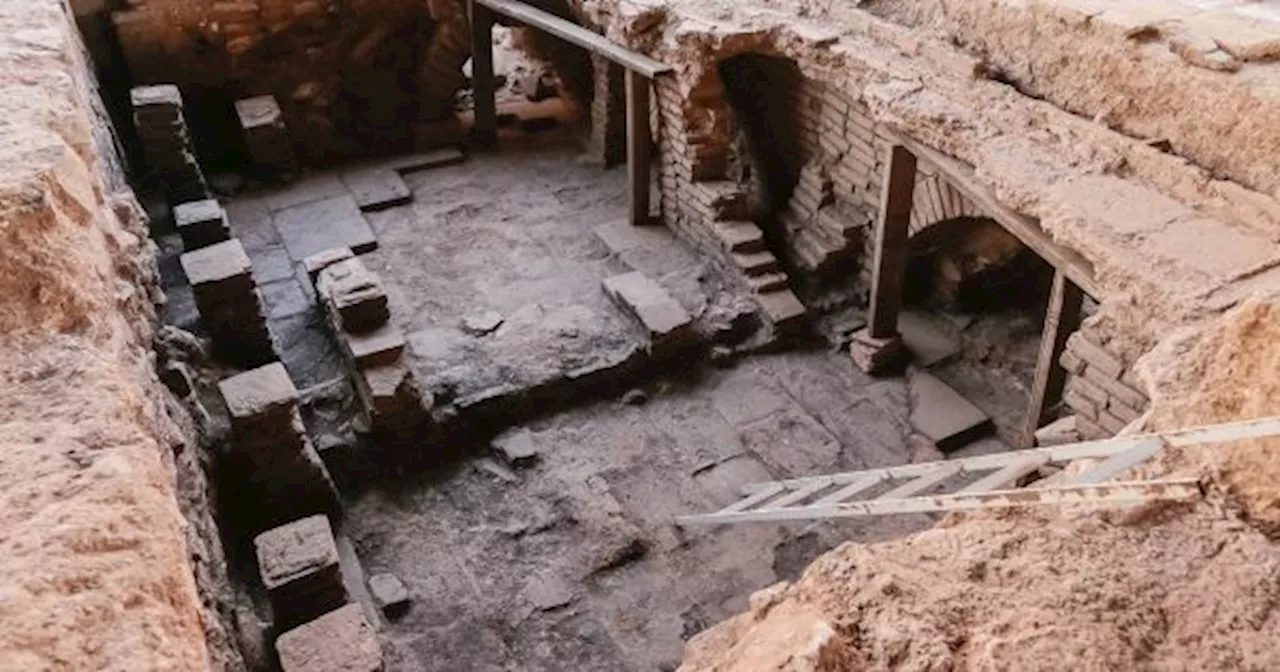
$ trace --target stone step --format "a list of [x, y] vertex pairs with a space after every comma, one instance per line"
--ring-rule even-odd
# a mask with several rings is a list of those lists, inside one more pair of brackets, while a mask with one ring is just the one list
[[781, 265], [779, 261], [771, 252], [763, 251], [751, 253], [730, 253], [736, 266], [749, 276], [758, 276], [775, 273], [781, 271]]
[[757, 294], [756, 299], [767, 319], [780, 331], [788, 331], [798, 327], [803, 322], [806, 315], [806, 308], [789, 288]]
[[677, 301], [661, 286], [640, 272], [632, 272], [606, 278], [603, 282], [604, 291], [616, 304], [641, 324], [648, 334], [655, 351], [664, 351], [668, 353], [689, 344], [693, 340], [692, 318], [682, 305]]
[[815, 272], [821, 271], [829, 267], [833, 262], [837, 261], [846, 250], [846, 246], [835, 242], [812, 229], [802, 229], [794, 241], [793, 246], [797, 261], [804, 269]]
[[727, 251], [746, 254], [767, 251], [762, 231], [754, 223], [747, 221], [725, 221], [713, 223], [713, 230]]
[[777, 272], [763, 275], [753, 276], [747, 277], [747, 282], [751, 289], [757, 293], [765, 293], [789, 288], [788, 287], [788, 278], [785, 273]]

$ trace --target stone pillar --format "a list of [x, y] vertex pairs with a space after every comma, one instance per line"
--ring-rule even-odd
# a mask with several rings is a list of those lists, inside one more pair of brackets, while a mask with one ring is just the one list
[[342, 581], [339, 556], [329, 521], [324, 515], [314, 515], [272, 529], [255, 537], [255, 549], [260, 575], [271, 602], [277, 628], [282, 630], [307, 622], [348, 603], [348, 595]]
[[202, 200], [209, 197], [209, 190], [202, 170], [199, 164], [185, 120], [180, 90], [175, 85], [153, 85], [133, 88], [131, 94], [135, 127], [143, 149], [145, 163], [152, 173], [162, 179], [170, 204]]
[[295, 152], [279, 106], [273, 95], [264, 95], [236, 101], [235, 107], [250, 158], [258, 171], [265, 177], [291, 177], [298, 169]]
[[235, 454], [246, 472], [245, 496], [254, 498], [252, 505], [262, 512], [259, 519], [268, 526], [316, 514], [337, 515], [340, 511], [338, 496], [329, 474], [306, 433], [298, 408], [298, 392], [282, 364], [277, 362], [224, 379], [218, 385], [227, 406], [235, 442]]
[[225, 212], [217, 200], [210, 199], [177, 204], [173, 209], [174, 220], [185, 251], [192, 251], [230, 240], [229, 227]]
[[243, 367], [260, 366], [277, 359], [273, 339], [267, 324], [262, 298], [252, 277], [250, 260], [237, 238], [184, 253], [180, 258], [181, 265], [191, 284], [202, 322], [212, 338], [218, 356], [228, 362]]

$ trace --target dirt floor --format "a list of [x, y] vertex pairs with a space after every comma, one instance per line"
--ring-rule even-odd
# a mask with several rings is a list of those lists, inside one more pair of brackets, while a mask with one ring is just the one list
[[[463, 460], [432, 472], [387, 477], [349, 489], [343, 536], [353, 590], [378, 622], [392, 669], [675, 669], [687, 638], [745, 608], [749, 594], [779, 580], [793, 579], [819, 554], [848, 539], [888, 540], [932, 525], [931, 516], [820, 524], [756, 525], [678, 530], [674, 517], [721, 508], [747, 483], [943, 458], [911, 425], [913, 368], [903, 377], [875, 380], [858, 373], [846, 355], [814, 346], [783, 354], [748, 356], [731, 369], [646, 371], [624, 398], [577, 402], [576, 407], [517, 427], [484, 427], [500, 443], [527, 440], [537, 457], [512, 466], [483, 444]], [[625, 212], [624, 173], [581, 164], [570, 136], [558, 133], [503, 145], [502, 153], [471, 156], [465, 163], [406, 175], [413, 202], [364, 216], [377, 237], [378, 249], [363, 256], [387, 283], [393, 318], [405, 332], [419, 381], [441, 399], [508, 395], [518, 405], [520, 393], [577, 368], [611, 366], [644, 344], [644, 336], [599, 288], [603, 277], [635, 269], [657, 280], [696, 317], [729, 300], [716, 271], [662, 228], [637, 230], [618, 222]], [[300, 388], [325, 389], [343, 377], [342, 361], [278, 224], [289, 210], [339, 193], [327, 174], [319, 172], [284, 190], [243, 195], [227, 205], [233, 231], [248, 247], [285, 364]], [[1004, 436], [1020, 427], [1038, 336], [1034, 318], [994, 315], [934, 320], [954, 354], [929, 368], [992, 415]], [[395, 621], [378, 617], [358, 576], [391, 571], [406, 583], [415, 602], [407, 615]], [[161, 266], [170, 296], [169, 321], [196, 327], [188, 289], [173, 261], [178, 245], [166, 238]], [[994, 436], [965, 447], [961, 455], [1009, 449]], [[490, 331], [474, 328], [488, 313], [500, 325]]]

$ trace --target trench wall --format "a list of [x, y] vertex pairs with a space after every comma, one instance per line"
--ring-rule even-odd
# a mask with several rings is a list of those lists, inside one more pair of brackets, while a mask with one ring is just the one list
[[239, 659], [218, 616], [221, 557], [199, 461], [200, 448], [190, 419], [157, 378], [153, 342], [158, 276], [145, 218], [126, 183], [116, 144], [70, 12], [58, 3], [19, 0], [0, 6], [0, 62], [11, 77], [5, 91], [5, 123], [0, 130], [0, 422], [0, 668], [7, 670], [182, 670], [237, 669]]

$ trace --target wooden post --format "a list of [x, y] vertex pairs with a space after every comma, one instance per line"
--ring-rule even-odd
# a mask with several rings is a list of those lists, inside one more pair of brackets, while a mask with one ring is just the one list
[[1080, 326], [1084, 292], [1060, 270], [1056, 270], [1046, 314], [1039, 352], [1036, 373], [1031, 394], [1031, 403], [1024, 426], [1022, 441], [1025, 448], [1034, 445], [1034, 433], [1047, 419], [1048, 410], [1061, 399], [1066, 379], [1066, 372], [1059, 363], [1070, 334]]
[[890, 148], [881, 201], [880, 215], [876, 224], [873, 257], [872, 282], [868, 330], [871, 337], [878, 339], [888, 339], [896, 336], [898, 316], [901, 308], [906, 264], [908, 235], [916, 175], [916, 156], [903, 146], [895, 145]]
[[629, 69], [625, 73], [626, 105], [627, 157], [630, 197], [630, 222], [634, 225], [649, 224], [651, 151], [650, 122], [650, 80], [639, 73]]
[[492, 33], [495, 17], [493, 11], [471, 0], [470, 4], [472, 35], [472, 72], [475, 124], [474, 129], [475, 139], [483, 146], [492, 145], [496, 140], [497, 129], [496, 94]]

